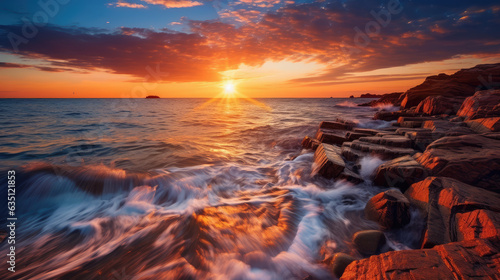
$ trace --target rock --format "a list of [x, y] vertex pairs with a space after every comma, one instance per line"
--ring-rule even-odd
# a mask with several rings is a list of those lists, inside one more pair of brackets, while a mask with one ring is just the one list
[[358, 133], [368, 134], [373, 136], [379, 133], [381, 131], [379, 130], [374, 129], [360, 128], [355, 128], [354, 127], [353, 132]]
[[430, 248], [436, 245], [477, 238], [485, 238], [500, 235], [500, 194], [495, 193], [471, 186], [454, 179], [445, 177], [429, 177], [424, 180], [413, 184], [405, 193], [412, 204], [419, 208], [427, 217], [427, 228], [422, 248]]
[[375, 120], [381, 120], [390, 121], [397, 120], [398, 118], [403, 116], [412, 117], [420, 116], [421, 114], [409, 111], [398, 111], [394, 112], [386, 111], [383, 110], [376, 113], [373, 118]]
[[500, 80], [500, 64], [486, 64], [482, 65], [478, 65], [469, 69], [463, 69], [451, 75], [441, 74], [434, 76], [427, 77], [423, 83], [406, 91], [405, 93], [401, 95], [397, 102], [401, 102], [401, 109], [407, 109], [417, 105], [429, 96], [435, 96], [440, 95], [448, 97], [465, 97], [472, 96], [478, 89], [480, 90], [485, 87], [485, 86], [478, 77], [487, 77], [493, 81]]
[[346, 141], [352, 141], [358, 139], [362, 137], [370, 136], [371, 134], [355, 132], [350, 131], [352, 132], [346, 132]]
[[332, 122], [322, 121], [319, 126], [320, 129], [328, 129], [347, 130], [351, 130], [352, 128], [352, 124], [339, 122]]
[[354, 98], [354, 96], [352, 95], [348, 98]]
[[422, 127], [423, 123], [428, 120], [429, 120], [433, 119], [429, 117], [400, 117], [399, 116], [398, 121], [400, 127], [411, 128], [418, 128]]
[[337, 177], [338, 180], [344, 180], [353, 184], [356, 185], [364, 182], [364, 181], [358, 174], [351, 170], [347, 168], [345, 168]]
[[306, 149], [309, 149], [316, 150], [319, 145], [322, 143], [318, 140], [314, 138], [308, 137], [310, 136], [305, 136], [301, 143], [302, 147]]
[[463, 117], [467, 120], [482, 118], [492, 117], [496, 117], [500, 116], [500, 90], [485, 90], [476, 92], [473, 96], [469, 97], [464, 101], [457, 114], [459, 116]]
[[373, 181], [376, 185], [394, 188], [397, 188], [404, 192], [410, 187], [410, 185], [427, 177], [428, 173], [426, 169], [411, 156], [407, 155], [407, 156], [400, 157], [384, 163], [377, 168], [375, 177]]
[[[351, 142], [350, 147], [352, 149], [357, 150], [370, 155], [379, 157], [384, 160], [388, 160], [405, 155], [413, 155], [415, 152], [415, 150], [408, 148], [399, 148], [381, 145], [376, 144], [367, 142], [360, 141], [360, 139]], [[341, 151], [344, 152], [344, 150]]]
[[397, 189], [392, 189], [379, 193], [370, 199], [364, 209], [365, 215], [367, 219], [377, 222], [385, 229], [393, 229], [402, 227], [410, 222], [410, 209], [409, 211], [410, 204], [409, 200]]
[[432, 176], [443, 176], [457, 179], [465, 183], [500, 193], [500, 152], [500, 140], [495, 137], [500, 137], [500, 132], [483, 135], [476, 135], [448, 136], [439, 139], [430, 144], [417, 160], [422, 166], [428, 170]]
[[500, 279], [500, 254], [498, 254], [500, 247], [500, 242], [498, 238], [491, 238], [487, 239], [477, 239], [453, 243], [437, 246], [432, 249], [410, 250], [388, 252], [365, 259], [354, 261], [346, 268], [340, 280], [371, 280], [404, 279], [426, 280], [435, 279]]
[[411, 148], [412, 146], [412, 140], [407, 137], [395, 134], [387, 134], [383, 135], [380, 135], [380, 137], [376, 136], [370, 137], [363, 137], [359, 138], [359, 141], [364, 142], [393, 147], [402, 148]]
[[251, 266], [252, 268], [267, 269], [273, 269], [274, 265], [272, 259], [269, 255], [264, 253], [261, 251], [255, 251], [248, 253], [243, 256], [243, 261], [247, 264]]
[[499, 132], [500, 130], [500, 117], [493, 117], [491, 118], [482, 118], [466, 121], [466, 123], [470, 128], [472, 130], [477, 133], [495, 132]]
[[454, 115], [457, 113], [465, 98], [463, 97], [449, 97], [437, 95], [432, 95], [434, 96], [429, 96], [419, 103], [417, 107], [415, 112], [424, 114], [425, 115], [439, 115], [441, 114]]
[[344, 158], [349, 161], [353, 161], [354, 162], [363, 157], [367, 155], [367, 153], [354, 149], [351, 147], [353, 142], [344, 142], [341, 148], [341, 153]]
[[369, 93], [365, 93], [367, 94], [361, 94], [359, 98], [379, 98], [383, 96], [381, 95], [373, 94]]
[[336, 277], [340, 278], [348, 265], [357, 259], [352, 256], [348, 255], [344, 253], [336, 253], [333, 257], [331, 262], [330, 265], [330, 269], [332, 270]]
[[401, 105], [397, 102], [400, 96], [404, 92], [393, 92], [395, 93], [390, 93], [382, 95], [379, 99], [371, 101], [367, 103], [364, 103], [357, 106], [369, 106], [374, 107], [384, 105], [390, 105], [397, 106]]
[[355, 233], [353, 237], [353, 243], [359, 252], [364, 255], [372, 255], [380, 253], [383, 247], [386, 243], [386, 239], [384, 233], [378, 230], [366, 230], [360, 231]]
[[314, 161], [312, 171], [313, 176], [317, 174], [329, 179], [334, 178], [340, 175], [345, 168], [345, 163], [341, 156], [341, 149], [335, 146], [323, 143], [318, 146], [318, 147], [314, 155]]
[[316, 138], [319, 142], [341, 146], [346, 140], [344, 131], [327, 129], [321, 129], [321, 128], [317, 131], [316, 136]]

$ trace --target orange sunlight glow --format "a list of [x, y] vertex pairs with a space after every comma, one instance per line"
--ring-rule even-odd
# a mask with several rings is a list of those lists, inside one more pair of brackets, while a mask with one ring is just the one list
[[220, 86], [222, 90], [218, 95], [199, 106], [196, 108], [199, 109], [203, 108], [217, 100], [221, 104], [229, 105], [238, 102], [238, 99], [242, 99], [270, 112], [271, 108], [265, 104], [257, 100], [250, 98], [236, 90], [236, 82], [233, 80], [227, 79], [229, 80], [224, 80]]

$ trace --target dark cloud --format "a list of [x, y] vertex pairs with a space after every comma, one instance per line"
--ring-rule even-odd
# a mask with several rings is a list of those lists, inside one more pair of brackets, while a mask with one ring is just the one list
[[[269, 60], [310, 60], [329, 65], [327, 71], [318, 76], [294, 81], [306, 83], [334, 83], [349, 77], [349, 73], [361, 72], [422, 62], [439, 61], [461, 55], [499, 55], [500, 45], [500, 6], [494, 1], [401, 1], [401, 12], [393, 14], [385, 27], [379, 25], [378, 34], [356, 45], [357, 28], [365, 32], [365, 27], [377, 22], [372, 14], [385, 9], [390, 1], [362, 0], [328, 1], [300, 4], [290, 4], [274, 11], [264, 12], [238, 10], [220, 12], [224, 16], [219, 20], [197, 21], [187, 21], [191, 29], [190, 33], [173, 32], [165, 29], [160, 31], [137, 28], [124, 28], [114, 32], [89, 28], [48, 26], [40, 30], [38, 35], [26, 44], [21, 44], [19, 55], [30, 58], [44, 58], [57, 68], [94, 70], [99, 69], [121, 74], [128, 74], [140, 78], [149, 74], [148, 69], [159, 67], [160, 71], [168, 73], [160, 78], [164, 81], [215, 81], [220, 79], [218, 72], [235, 68], [242, 63], [249, 65], [260, 65]], [[0, 26], [2, 51], [10, 51], [9, 43], [5, 34], [12, 31], [20, 34], [21, 26]], [[394, 77], [401, 80], [406, 77]]]

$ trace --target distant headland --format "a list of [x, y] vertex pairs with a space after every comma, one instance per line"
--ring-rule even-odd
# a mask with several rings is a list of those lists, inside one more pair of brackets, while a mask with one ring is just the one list
[[146, 97], [146, 99], [153, 98], [161, 98], [158, 96], [154, 95], [150, 95]]

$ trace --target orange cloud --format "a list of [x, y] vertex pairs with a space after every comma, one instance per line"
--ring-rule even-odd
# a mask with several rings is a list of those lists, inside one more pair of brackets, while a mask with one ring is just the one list
[[162, 5], [166, 7], [167, 8], [182, 8], [198, 6], [203, 5], [203, 3], [197, 1], [185, 0], [141, 0], [144, 2], [151, 4], [158, 5]]
[[119, 0], [119, 1], [113, 4], [108, 4], [110, 5], [114, 5], [116, 7], [123, 7], [130, 8], [143, 9], [147, 8], [147, 7], [141, 4], [130, 3]]

